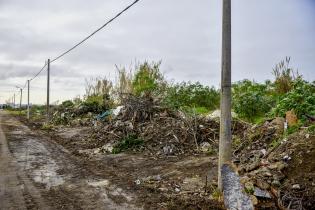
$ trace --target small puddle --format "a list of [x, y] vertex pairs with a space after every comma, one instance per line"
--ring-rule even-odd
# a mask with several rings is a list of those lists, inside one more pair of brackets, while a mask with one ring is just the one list
[[46, 149], [44, 145], [37, 140], [33, 139], [21, 140], [21, 141], [10, 141], [10, 147], [18, 163], [24, 170], [29, 170], [33, 180], [37, 183], [40, 183], [45, 185], [47, 189], [57, 186], [62, 185], [65, 181], [63, 176], [58, 174], [57, 171], [61, 168], [57, 164], [55, 160], [51, 158], [52, 154]]
[[58, 169], [57, 165], [54, 163], [50, 163], [46, 165], [40, 167], [40, 169], [35, 169], [32, 173], [33, 179], [35, 182], [45, 184], [47, 189], [49, 189], [52, 187], [61, 185], [65, 182], [64, 178], [56, 173], [56, 172]]
[[91, 181], [89, 181], [91, 180], [87, 181], [87, 184], [93, 187], [105, 187], [109, 185], [109, 181], [108, 180], [104, 180], [94, 181], [95, 180]]

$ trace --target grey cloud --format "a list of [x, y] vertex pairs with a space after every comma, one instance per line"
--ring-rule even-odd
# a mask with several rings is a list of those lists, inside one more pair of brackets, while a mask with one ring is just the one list
[[[188, 80], [199, 81], [205, 84], [218, 86], [220, 78], [221, 34], [221, 8], [220, 1], [201, 0], [197, 1], [187, 0], [144, 0], [74, 51], [52, 65], [53, 90], [58, 90], [58, 94], [53, 94], [56, 100], [83, 93], [84, 78], [96, 76], [108, 76], [113, 77], [115, 73], [115, 64], [122, 66], [129, 66], [133, 61], [154, 60], [162, 60], [162, 69], [168, 79], [177, 81]], [[82, 0], [52, 1], [31, 0], [27, 1], [14, 0], [6, 1], [0, 0], [0, 80], [23, 83], [22, 80], [33, 75], [47, 58], [52, 58], [72, 46], [102, 24], [132, 1], [100, 0], [86, 1]], [[261, 81], [272, 77], [271, 72], [273, 65], [286, 56], [292, 56], [292, 66], [298, 68], [310, 81], [315, 79], [314, 69], [315, 45], [313, 38], [315, 34], [315, 3], [311, 0], [296, 1], [292, 0], [268, 0], [262, 1], [245, 0], [233, 2], [232, 22], [233, 50], [232, 72], [234, 81], [246, 78]], [[39, 80], [40, 87], [44, 87], [44, 81]], [[0, 91], [4, 86], [4, 82], [0, 82]], [[38, 103], [45, 100], [37, 97]]]

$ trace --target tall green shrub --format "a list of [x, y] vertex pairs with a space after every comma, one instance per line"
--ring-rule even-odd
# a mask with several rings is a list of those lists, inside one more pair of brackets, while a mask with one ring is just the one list
[[292, 89], [284, 95], [280, 97], [280, 99], [275, 108], [274, 108], [272, 113], [277, 116], [285, 116], [285, 113], [290, 110], [294, 110], [298, 117], [300, 118], [304, 115], [306, 114], [315, 115], [315, 87], [314, 82], [312, 83], [305, 81], [300, 77], [294, 81]]
[[213, 87], [204, 86], [198, 82], [194, 83], [188, 82], [181, 82], [183, 83], [176, 84], [169, 87], [165, 99], [165, 103], [169, 106], [177, 109], [185, 107], [196, 108], [196, 110], [203, 110], [202, 112], [213, 110], [219, 107], [220, 99], [220, 92]]
[[238, 116], [252, 122], [256, 119], [263, 116], [270, 111], [275, 102], [270, 94], [268, 90], [268, 83], [264, 84], [260, 84], [247, 80], [243, 80], [232, 85], [233, 101], [232, 103], [234, 111], [238, 114]]
[[163, 74], [160, 71], [160, 66], [161, 62], [156, 63], [154, 62], [151, 63], [145, 62], [142, 64], [140, 64], [136, 71], [132, 81], [132, 86], [135, 94], [138, 95], [147, 95], [158, 94], [163, 90], [166, 85]]

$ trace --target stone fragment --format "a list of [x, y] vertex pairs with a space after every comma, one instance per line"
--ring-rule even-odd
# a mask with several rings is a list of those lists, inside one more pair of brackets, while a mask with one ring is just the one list
[[255, 207], [258, 203], [258, 198], [257, 200], [256, 196], [252, 195], [250, 197], [253, 204]]
[[254, 192], [253, 194], [257, 197], [259, 198], [270, 199], [272, 198], [269, 192], [265, 190], [261, 190], [260, 188], [255, 187]]
[[260, 189], [267, 190], [270, 188], [270, 185], [264, 181], [260, 179], [257, 179], [256, 182], [256, 184]]
[[271, 125], [275, 127], [276, 129], [276, 133], [281, 134], [285, 133], [284, 132], [285, 119], [281, 117], [276, 117], [271, 123]]
[[301, 189], [299, 184], [294, 184], [292, 187], [292, 189]]

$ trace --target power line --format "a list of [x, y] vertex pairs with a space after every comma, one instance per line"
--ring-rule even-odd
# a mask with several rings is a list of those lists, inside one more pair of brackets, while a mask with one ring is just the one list
[[129, 9], [133, 6], [138, 2], [141, 0], [135, 0], [135, 1], [120, 12], [115, 16], [108, 21], [96, 30], [82, 40], [72, 47], [60, 55], [55, 58], [51, 60], [51, 63], [59, 59], [70, 52], [77, 47], [83, 43], [94, 35], [105, 27], [112, 22]]
[[[116, 19], [128, 10], [133, 6], [141, 0], [135, 0], [134, 2], [129, 5], [124, 9], [108, 21], [104, 24], [89, 35], [79, 42], [69, 49], [53, 59], [49, 62], [51, 63], [55, 61], [56, 61], [70, 52], [82, 44], [94, 35]], [[31, 81], [35, 79], [35, 78], [39, 76], [40, 73], [44, 70], [47, 65], [47, 62], [45, 62], [45, 64], [37, 74], [30, 79], [28, 80]], [[27, 84], [27, 80], [23, 87], [22, 90], [24, 90]]]
[[28, 81], [30, 81], [34, 80], [45, 68], [47, 65], [46, 61], [45, 64], [37, 74]]
[[24, 90], [27, 84], [27, 81], [26, 81], [22, 89], [23, 90]]

